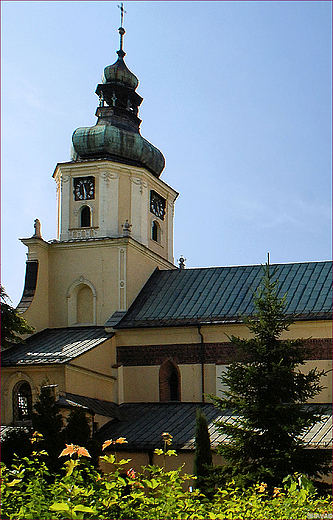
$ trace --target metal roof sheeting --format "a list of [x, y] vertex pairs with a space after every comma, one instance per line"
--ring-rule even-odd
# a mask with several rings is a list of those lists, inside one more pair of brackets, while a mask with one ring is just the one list
[[[206, 415], [212, 448], [216, 448], [218, 444], [227, 440], [226, 435], [220, 433], [215, 425], [215, 421], [225, 421], [233, 423], [237, 417], [229, 411], [221, 411], [212, 404], [184, 403], [133, 403], [120, 405], [119, 407], [123, 417], [115, 421], [110, 421], [100, 429], [97, 435], [98, 440], [102, 442], [112, 438], [125, 437], [129, 443], [123, 446], [127, 450], [146, 450], [161, 447], [163, 432], [168, 432], [173, 436], [172, 445], [173, 449], [195, 449], [196, 410], [199, 406]], [[332, 448], [332, 410], [330, 406], [326, 406], [325, 414], [322, 420], [303, 433], [301, 437], [309, 448]]]
[[62, 363], [66, 363], [95, 347], [101, 344], [114, 335], [107, 333], [103, 327], [68, 327], [70, 328], [46, 329], [31, 336], [26, 340], [24, 344], [14, 346], [2, 352], [1, 359], [1, 366], [7, 366]]
[[[254, 312], [253, 294], [259, 286], [263, 275], [262, 265], [218, 267], [194, 269], [156, 270], [141, 291], [124, 317], [113, 327], [122, 328], [187, 325], [198, 323], [218, 323], [240, 321]], [[295, 320], [304, 319], [330, 319], [332, 315], [332, 262], [315, 262], [280, 264], [271, 265], [271, 272], [274, 272], [273, 280], [279, 280], [278, 297], [286, 296], [286, 314], [295, 316]]]

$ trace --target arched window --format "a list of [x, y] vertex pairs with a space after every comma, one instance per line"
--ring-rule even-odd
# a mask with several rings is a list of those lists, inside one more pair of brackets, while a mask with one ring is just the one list
[[160, 243], [161, 239], [161, 231], [159, 223], [155, 220], [152, 224], [151, 235], [152, 240], [156, 242]]
[[13, 387], [13, 418], [14, 422], [19, 421], [27, 421], [31, 419], [32, 405], [32, 395], [31, 388], [29, 383], [25, 381], [20, 381]]
[[159, 376], [159, 385], [160, 401], [180, 401], [180, 372], [178, 367], [172, 361], [168, 360], [160, 367]]
[[90, 227], [91, 225], [91, 214], [90, 209], [88, 206], [84, 206], [81, 211], [80, 218], [80, 227]]

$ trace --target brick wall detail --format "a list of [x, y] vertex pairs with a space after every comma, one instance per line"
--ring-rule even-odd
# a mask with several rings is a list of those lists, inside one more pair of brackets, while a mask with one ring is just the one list
[[[201, 362], [200, 353], [201, 344], [172, 344], [170, 345], [127, 346], [117, 347], [117, 363], [126, 366], [142, 366], [161, 365], [168, 359], [172, 359], [175, 364], [198, 364]], [[221, 342], [219, 343], [207, 343], [203, 345], [204, 349], [204, 359], [206, 364], [226, 364], [241, 358], [237, 353], [237, 349], [229, 342]], [[310, 339], [304, 341], [304, 347], [309, 348], [311, 352], [309, 359], [314, 360], [323, 360], [332, 359], [332, 339], [328, 338]]]

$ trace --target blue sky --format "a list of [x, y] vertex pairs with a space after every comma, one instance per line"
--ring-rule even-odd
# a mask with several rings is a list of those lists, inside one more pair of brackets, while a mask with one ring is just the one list
[[[141, 81], [137, 90], [144, 99], [140, 111], [142, 135], [163, 151], [167, 160], [162, 179], [179, 191], [175, 215], [175, 260], [184, 255], [188, 267], [239, 265], [264, 263], [269, 250], [272, 263], [329, 260], [331, 255], [331, 2], [291, 1], [273, 2], [176, 1], [125, 2], [125, 62]], [[103, 1], [15, 2], [3, 1], [2, 6], [2, 283], [15, 304], [19, 302], [24, 282], [26, 248], [17, 238], [32, 236], [34, 218], [40, 218], [44, 240], [56, 238], [56, 193], [52, 175], [56, 162], [68, 161], [72, 133], [77, 127], [94, 125], [98, 97], [93, 93], [105, 67], [115, 61], [118, 47], [119, 3]]]

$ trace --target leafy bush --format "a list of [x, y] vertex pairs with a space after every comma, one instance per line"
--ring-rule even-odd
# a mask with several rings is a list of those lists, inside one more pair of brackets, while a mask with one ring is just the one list
[[[86, 449], [72, 444], [67, 445], [59, 457], [68, 457], [64, 465], [64, 476], [56, 475], [50, 482], [48, 469], [42, 459], [45, 454], [42, 450], [33, 452], [30, 458], [26, 457], [19, 459], [9, 468], [2, 464], [2, 519], [95, 519], [244, 519], [299, 519], [328, 517], [331, 506], [331, 500], [317, 497], [310, 481], [303, 476], [296, 474], [285, 478], [285, 489], [275, 488], [272, 494], [268, 492], [266, 484], [262, 483], [245, 490], [238, 488], [233, 481], [223, 489], [218, 489], [213, 499], [209, 500], [197, 490], [193, 492], [183, 490], [193, 476], [180, 473], [182, 469], [166, 471], [166, 457], [175, 455], [165, 441], [164, 450], [156, 450], [155, 454], [163, 456], [162, 466], [145, 466], [142, 473], [137, 474], [129, 467], [130, 459], [117, 460], [117, 453], [106, 455], [101, 459], [110, 464], [112, 471], [104, 476], [89, 463], [90, 455]], [[104, 448], [127, 442], [123, 437], [114, 441], [104, 442]], [[38, 440], [38, 434], [34, 434], [33, 441]]]

